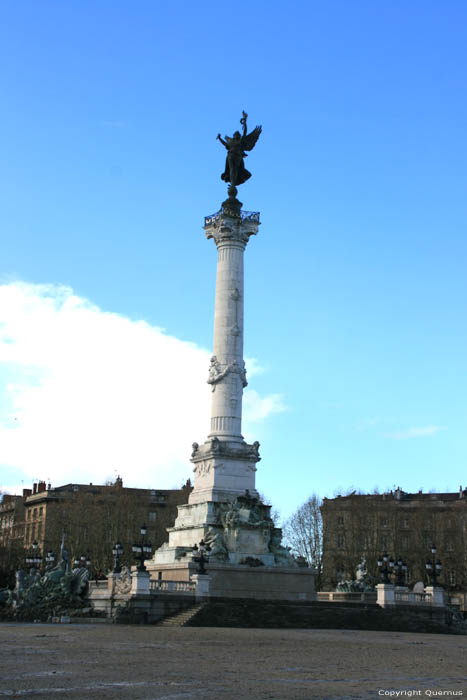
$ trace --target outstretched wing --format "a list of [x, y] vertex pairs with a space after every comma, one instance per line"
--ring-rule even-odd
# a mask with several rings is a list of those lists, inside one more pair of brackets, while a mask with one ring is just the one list
[[249, 151], [253, 149], [260, 135], [262, 130], [262, 126], [256, 126], [255, 129], [244, 137], [243, 136], [242, 143], [243, 149]]

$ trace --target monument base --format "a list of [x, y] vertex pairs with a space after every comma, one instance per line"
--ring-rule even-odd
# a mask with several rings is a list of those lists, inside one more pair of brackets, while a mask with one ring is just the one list
[[188, 582], [198, 571], [193, 556], [193, 547], [203, 541], [208, 547], [209, 597], [250, 598], [292, 600], [315, 600], [315, 571], [299, 565], [297, 561], [281, 543], [282, 533], [281, 528], [276, 528], [270, 514], [270, 507], [246, 490], [244, 494], [228, 501], [193, 502], [178, 506], [178, 514], [174, 527], [168, 529], [169, 541], [157, 549], [152, 559], [144, 562], [154, 581], [173, 581]]
[[209, 555], [211, 563], [239, 564], [249, 566], [288, 567], [293, 568], [299, 565], [287, 549], [281, 545], [282, 533], [281, 528], [276, 528], [270, 516], [270, 506], [262, 503], [258, 497], [252, 496], [247, 489], [244, 494], [237, 496], [234, 500], [224, 501], [192, 502], [178, 506], [178, 515], [173, 528], [168, 528], [169, 541], [161, 546], [154, 554], [153, 561], [158, 566], [192, 559], [193, 546], [203, 540], [210, 549]]
[[[303, 567], [292, 568], [281, 566], [253, 566], [217, 563], [208, 563], [209, 589], [208, 598], [249, 598], [265, 600], [316, 601], [315, 582], [316, 570]], [[149, 560], [146, 565], [152, 580], [173, 581], [189, 581], [191, 577], [197, 575], [197, 568], [194, 562], [175, 563], [163, 565]]]

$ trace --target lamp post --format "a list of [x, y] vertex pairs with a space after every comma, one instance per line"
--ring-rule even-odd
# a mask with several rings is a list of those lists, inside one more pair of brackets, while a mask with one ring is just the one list
[[428, 559], [425, 566], [428, 574], [430, 577], [431, 585], [436, 587], [437, 583], [437, 578], [440, 574], [442, 569], [442, 564], [439, 559], [435, 563], [435, 557], [437, 550], [435, 544], [432, 544], [431, 549], [433, 559]]
[[31, 568], [35, 568], [39, 569], [42, 563], [42, 556], [38, 548], [38, 544], [36, 540], [32, 544], [32, 552], [25, 558], [26, 564], [28, 564]]
[[149, 543], [145, 543], [145, 537], [147, 533], [147, 529], [145, 524], [143, 524], [140, 529], [142, 540], [141, 538], [141, 543], [133, 544], [132, 550], [135, 555], [135, 557], [139, 562], [137, 567], [137, 571], [143, 572], [147, 570], [146, 569], [144, 563], [147, 554], [152, 554], [152, 545]]
[[202, 575], [206, 574], [205, 563], [209, 562], [209, 554], [211, 550], [210, 546], [204, 542], [203, 538], [199, 543], [199, 545], [195, 544], [193, 547], [193, 559], [198, 565], [198, 573]]
[[90, 566], [91, 562], [89, 556], [89, 554], [85, 554], [83, 553], [78, 557], [76, 557], [73, 563], [74, 563], [75, 568], [87, 568]]
[[407, 568], [405, 561], [404, 562], [400, 556], [394, 564], [394, 569], [396, 576], [396, 585], [401, 587], [405, 585], [405, 583]]
[[114, 568], [112, 573], [117, 574], [121, 573], [120, 557], [123, 553], [123, 548], [120, 542], [117, 541], [114, 545], [112, 551], [114, 558]]
[[53, 568], [54, 561], [55, 559], [54, 554], [52, 550], [48, 550], [45, 557], [46, 565], [46, 569], [49, 570]]
[[389, 584], [390, 582], [389, 575], [391, 574], [394, 567], [394, 560], [386, 553], [385, 553], [379, 557], [377, 561], [377, 564], [380, 571], [381, 578], [381, 582], [385, 584]]

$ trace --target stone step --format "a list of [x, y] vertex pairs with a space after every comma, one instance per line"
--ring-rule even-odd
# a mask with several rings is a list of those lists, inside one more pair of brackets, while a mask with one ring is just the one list
[[165, 618], [160, 622], [157, 623], [158, 626], [185, 626], [207, 603], [199, 603], [195, 604], [189, 608], [182, 611], [169, 616]]

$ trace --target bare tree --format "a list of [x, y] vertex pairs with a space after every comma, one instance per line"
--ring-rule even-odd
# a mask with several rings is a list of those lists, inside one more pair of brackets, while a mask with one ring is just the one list
[[287, 519], [283, 528], [283, 537], [286, 544], [291, 547], [292, 552], [297, 555], [305, 558], [309, 565], [316, 569], [318, 573], [318, 579], [317, 584], [319, 588], [322, 566], [323, 540], [323, 535], [322, 518], [320, 509], [321, 503], [321, 499], [316, 494], [312, 494], [297, 510], [294, 514]]

